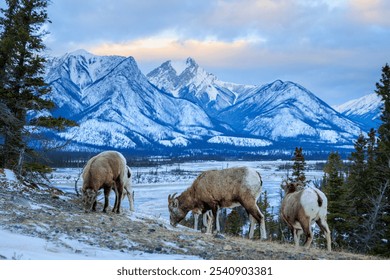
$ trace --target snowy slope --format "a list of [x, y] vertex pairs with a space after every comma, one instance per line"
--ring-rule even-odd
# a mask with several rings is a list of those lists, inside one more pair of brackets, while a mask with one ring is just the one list
[[334, 107], [336, 111], [337, 111], [355, 121], [362, 124], [364, 131], [367, 131], [371, 128], [376, 128], [379, 126], [380, 122], [381, 108], [383, 104], [380, 97], [375, 93], [361, 97], [357, 99], [352, 100], [340, 105]]
[[278, 80], [260, 88], [250, 96], [233, 106], [223, 111], [218, 117], [220, 119], [230, 119], [229, 124], [240, 132], [267, 138], [272, 140], [293, 139], [307, 140], [330, 143], [345, 143], [356, 137], [359, 133], [359, 128], [351, 121], [338, 113], [308, 90], [299, 85], [292, 82], [285, 82]]

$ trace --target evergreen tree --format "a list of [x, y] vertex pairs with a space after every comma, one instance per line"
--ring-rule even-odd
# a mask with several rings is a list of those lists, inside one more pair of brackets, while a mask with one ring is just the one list
[[366, 161], [367, 153], [367, 140], [363, 134], [360, 134], [357, 140], [354, 145], [355, 151], [350, 154], [349, 160], [351, 161], [351, 165], [349, 167], [349, 176], [347, 182], [349, 193], [349, 198], [352, 204], [352, 208], [354, 209], [353, 215], [359, 216], [367, 212], [366, 205], [364, 202], [365, 196], [367, 189], [367, 165]]
[[[54, 108], [54, 103], [43, 98], [50, 90], [43, 78], [45, 59], [42, 54], [45, 49], [42, 38], [47, 34], [43, 30], [43, 25], [49, 22], [47, 11], [48, 0], [6, 0], [7, 9], [1, 8], [0, 28], [0, 104], [8, 110], [9, 119], [16, 119], [16, 122], [0, 120], [1, 130], [3, 134], [4, 144], [2, 148], [3, 166], [13, 169], [21, 176], [25, 156], [30, 150], [28, 146], [28, 134], [24, 127], [29, 124], [26, 112], [33, 111], [37, 112]], [[49, 117], [36, 119], [34, 125], [38, 125], [61, 128], [67, 125], [76, 125], [70, 121], [64, 122], [64, 119], [57, 119]]]
[[387, 63], [382, 69], [382, 77], [379, 83], [376, 83], [376, 92], [378, 96], [380, 96], [383, 102], [383, 108], [381, 116], [381, 120], [382, 122], [378, 130], [379, 146], [378, 146], [380, 157], [379, 159], [381, 160], [384, 167], [388, 168], [390, 157], [390, 68]]
[[[267, 235], [270, 240], [279, 240], [281, 239], [280, 228], [280, 224], [278, 223], [281, 223], [279, 215], [275, 215], [273, 212], [273, 207], [271, 207], [269, 202], [267, 190], [264, 193], [264, 199], [261, 195], [257, 204], [264, 216]], [[256, 225], [254, 233], [254, 238], [256, 238], [260, 239], [260, 226], [261, 225], [257, 224]]]
[[292, 159], [294, 161], [293, 166], [293, 170], [292, 174], [294, 182], [295, 181], [299, 181], [303, 183], [304, 186], [306, 183], [306, 177], [304, 171], [305, 171], [305, 167], [306, 165], [302, 147], [298, 148], [299, 147], [296, 147], [294, 153], [294, 155]]
[[[377, 174], [376, 191], [375, 195], [378, 204], [380, 200], [381, 207], [380, 212], [378, 215], [377, 219], [381, 229], [383, 230], [383, 234], [377, 237], [376, 246], [370, 248], [374, 253], [390, 256], [390, 231], [390, 206], [390, 68], [387, 63], [382, 69], [382, 73], [380, 81], [376, 85], [376, 94], [381, 97], [383, 104], [381, 119], [382, 123], [378, 129], [377, 161], [376, 170]], [[382, 240], [387, 240], [387, 242], [383, 242]], [[373, 210], [377, 210], [375, 206]]]
[[348, 232], [349, 218], [347, 218], [346, 204], [346, 192], [344, 184], [344, 165], [339, 154], [336, 152], [331, 152], [324, 167], [324, 176], [322, 186], [322, 188], [328, 199], [328, 214], [327, 219], [331, 232], [333, 243], [340, 247], [345, 246], [346, 242], [345, 237], [345, 233]]
[[390, 238], [390, 219], [388, 214], [390, 210], [390, 204], [389, 200], [390, 194], [390, 87], [390, 68], [387, 64], [382, 69], [382, 77], [379, 83], [375, 84], [377, 88], [376, 93], [381, 97], [384, 104], [381, 117], [382, 123], [378, 130], [378, 142], [375, 136], [375, 130], [371, 129], [366, 139], [363, 135], [360, 135], [355, 144], [355, 150], [350, 156], [351, 164], [349, 171], [349, 176], [346, 183], [348, 190], [347, 198], [349, 203], [348, 214], [350, 218], [350, 229], [347, 233], [349, 238], [351, 247], [358, 252], [380, 254], [386, 256], [390, 256], [390, 245], [388, 241]]
[[242, 235], [242, 228], [244, 224], [237, 207], [235, 207], [227, 216], [226, 222], [225, 225], [225, 233], [235, 236], [239, 236]]

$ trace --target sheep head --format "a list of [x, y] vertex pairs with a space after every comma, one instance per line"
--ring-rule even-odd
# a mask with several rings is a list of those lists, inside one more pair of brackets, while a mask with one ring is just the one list
[[294, 191], [298, 191], [302, 189], [303, 189], [304, 185], [301, 181], [292, 181], [288, 179], [289, 180], [284, 180], [281, 186], [283, 190], [284, 190], [286, 194], [296, 192]]
[[168, 206], [170, 214], [170, 223], [172, 226], [176, 226], [180, 221], [184, 219], [188, 211], [187, 212], [182, 210], [180, 207], [178, 198], [176, 196], [177, 193], [168, 196]]
[[97, 191], [96, 191], [92, 189], [87, 189], [83, 191], [83, 196], [82, 198], [84, 205], [85, 212], [87, 213], [91, 211], [96, 200], [98, 194]]

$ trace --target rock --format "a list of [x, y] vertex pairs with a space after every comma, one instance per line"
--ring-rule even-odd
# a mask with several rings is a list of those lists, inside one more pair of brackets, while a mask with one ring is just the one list
[[219, 233], [218, 233], [214, 235], [214, 238], [223, 240], [226, 239], [225, 236]]
[[226, 251], [231, 251], [233, 249], [232, 246], [228, 245], [226, 245], [222, 248]]

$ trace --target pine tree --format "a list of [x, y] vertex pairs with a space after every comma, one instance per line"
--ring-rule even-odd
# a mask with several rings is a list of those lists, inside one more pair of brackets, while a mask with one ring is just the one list
[[[380, 203], [381, 208], [379, 214], [378, 212], [377, 220], [383, 232], [380, 236], [377, 236], [376, 246], [372, 246], [370, 250], [377, 254], [381, 254], [386, 256], [390, 256], [390, 230], [390, 204], [390, 68], [387, 63], [382, 69], [382, 73], [380, 81], [376, 85], [376, 92], [378, 96], [380, 96], [384, 104], [382, 110], [381, 119], [382, 123], [378, 129], [378, 138], [376, 168], [377, 175], [376, 190], [376, 206]], [[378, 207], [373, 207], [374, 212], [379, 210]], [[382, 240], [387, 240], [387, 242], [383, 242]]]
[[355, 209], [355, 212], [350, 214], [357, 215], [361, 215], [367, 211], [365, 208], [366, 205], [363, 200], [364, 200], [367, 186], [366, 179], [367, 181], [367, 166], [366, 162], [367, 150], [367, 140], [363, 134], [360, 134], [354, 145], [355, 151], [350, 154], [349, 160], [351, 161], [351, 165], [349, 167], [349, 176], [347, 182], [349, 193], [349, 197], [352, 204], [352, 208]]
[[225, 225], [225, 233], [230, 234], [234, 236], [240, 236], [242, 233], [242, 228], [244, 224], [242, 219], [239, 213], [238, 208], [239, 207], [235, 207], [227, 216], [227, 217]]
[[375, 130], [371, 129], [366, 139], [363, 135], [360, 135], [355, 144], [355, 150], [351, 155], [350, 159], [352, 163], [349, 169], [349, 176], [346, 183], [348, 190], [348, 214], [350, 218], [350, 229], [348, 232], [351, 247], [358, 252], [378, 254], [389, 256], [390, 248], [390, 218], [388, 214], [390, 210], [390, 204], [389, 200], [390, 194], [390, 67], [386, 64], [382, 69], [382, 77], [379, 83], [375, 84], [377, 88], [376, 93], [381, 97], [384, 104], [382, 110], [381, 118], [382, 122], [378, 130], [378, 142], [375, 136]]
[[331, 230], [333, 243], [342, 248], [347, 243], [344, 237], [349, 227], [349, 218], [347, 218], [346, 204], [346, 190], [344, 184], [344, 165], [339, 154], [336, 152], [331, 152], [324, 167], [324, 176], [322, 186], [322, 188], [328, 199], [328, 212], [327, 221]]
[[294, 161], [293, 166], [293, 170], [292, 174], [294, 182], [295, 181], [299, 181], [303, 183], [305, 186], [306, 182], [306, 177], [304, 171], [305, 171], [305, 167], [306, 165], [302, 147], [298, 148], [299, 147], [296, 147], [294, 153], [294, 155], [292, 159]]
[[[264, 195], [260, 196], [259, 200], [257, 204], [264, 216], [267, 235], [270, 240], [279, 240], [281, 239], [279, 231], [280, 227], [279, 223], [281, 222], [279, 219], [279, 215], [275, 215], [273, 212], [273, 207], [271, 207], [269, 202], [267, 190], [266, 192], [265, 190]], [[257, 224], [256, 225], [254, 233], [254, 238], [259, 239], [260, 239], [260, 226], [261, 225]]]
[[[1, 130], [3, 134], [4, 144], [2, 148], [3, 166], [13, 169], [21, 176], [26, 153], [31, 151], [28, 145], [28, 133], [24, 128], [28, 124], [27, 112], [49, 110], [54, 108], [54, 103], [42, 97], [51, 90], [43, 80], [45, 57], [41, 54], [45, 49], [42, 38], [47, 34], [43, 30], [43, 25], [49, 22], [47, 11], [48, 0], [6, 0], [7, 9], [0, 9], [3, 15], [0, 20], [0, 104], [8, 110], [9, 119], [16, 119], [16, 122], [0, 120]], [[61, 128], [67, 125], [76, 125], [71, 121], [66, 122], [62, 119], [46, 118], [36, 119], [34, 125], [38, 125]]]
[[380, 96], [383, 102], [383, 108], [381, 116], [381, 120], [382, 122], [378, 130], [379, 145], [378, 150], [379, 148], [380, 158], [383, 162], [384, 167], [388, 167], [388, 162], [390, 159], [390, 68], [387, 63], [382, 69], [382, 77], [379, 83], [376, 83], [376, 92], [378, 96]]

